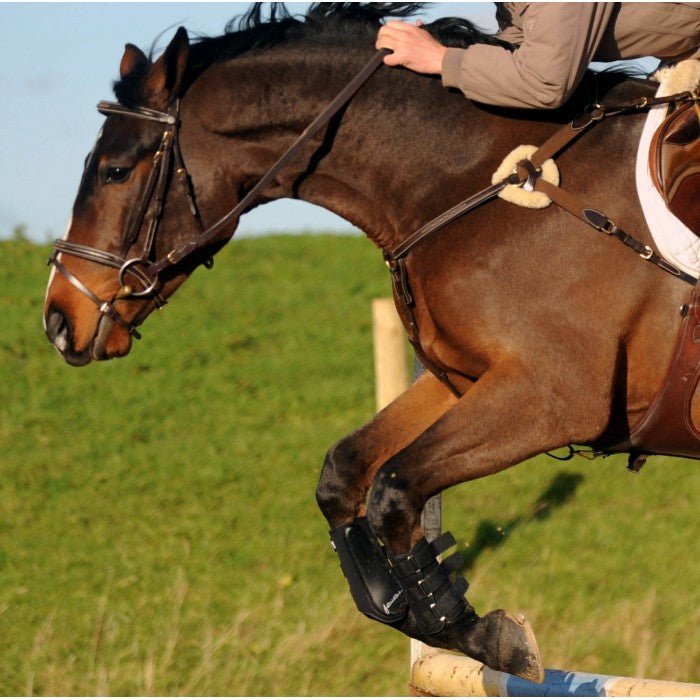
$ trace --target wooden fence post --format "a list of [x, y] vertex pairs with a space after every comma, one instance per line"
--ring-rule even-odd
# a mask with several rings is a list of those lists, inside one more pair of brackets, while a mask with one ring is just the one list
[[[408, 366], [406, 349], [405, 330], [396, 310], [393, 298], [373, 299], [372, 306], [375, 373], [375, 386], [376, 408], [380, 410], [397, 397], [408, 387]], [[425, 534], [429, 542], [441, 533], [441, 500], [439, 495], [428, 501], [422, 515], [421, 523]], [[417, 660], [434, 650], [430, 647], [412, 639], [410, 645], [410, 667], [412, 668]], [[414, 380], [424, 369], [417, 360], [414, 366]]]

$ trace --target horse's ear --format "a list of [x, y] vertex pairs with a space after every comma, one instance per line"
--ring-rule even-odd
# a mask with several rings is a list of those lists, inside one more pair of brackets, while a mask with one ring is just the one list
[[170, 102], [178, 96], [187, 63], [189, 52], [189, 40], [186, 28], [180, 27], [172, 40], [161, 56], [153, 65], [146, 80], [146, 92], [154, 107], [161, 109], [166, 109]]
[[125, 49], [121, 61], [119, 70], [121, 78], [124, 79], [136, 71], [150, 65], [150, 61], [140, 49], [131, 43], [125, 45]]

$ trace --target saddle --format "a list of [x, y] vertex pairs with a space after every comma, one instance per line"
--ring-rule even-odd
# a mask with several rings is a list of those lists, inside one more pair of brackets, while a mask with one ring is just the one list
[[653, 183], [663, 198], [669, 210], [693, 232], [700, 237], [700, 105], [697, 101], [683, 104], [669, 115], [662, 123], [652, 139], [650, 154], [650, 171]]
[[[628, 439], [604, 451], [629, 453], [628, 469], [638, 473], [649, 455], [655, 454], [700, 459], [700, 431], [693, 421], [693, 407], [700, 377], [700, 285], [694, 288], [690, 301], [680, 309], [683, 319], [671, 362], [662, 385], [644, 417], [631, 430]], [[700, 106], [696, 100], [678, 105], [662, 122], [652, 138], [649, 156], [649, 169], [653, 183], [671, 213], [700, 238]]]

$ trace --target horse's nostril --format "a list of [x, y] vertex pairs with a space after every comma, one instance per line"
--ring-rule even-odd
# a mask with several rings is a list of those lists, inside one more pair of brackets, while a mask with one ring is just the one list
[[47, 322], [46, 326], [48, 335], [53, 339], [60, 331], [65, 324], [64, 316], [59, 311], [52, 310], [47, 315]]
[[66, 318], [62, 312], [52, 308], [48, 313], [46, 327], [48, 336], [50, 340], [60, 352], [64, 352], [69, 348], [70, 338], [70, 327]]

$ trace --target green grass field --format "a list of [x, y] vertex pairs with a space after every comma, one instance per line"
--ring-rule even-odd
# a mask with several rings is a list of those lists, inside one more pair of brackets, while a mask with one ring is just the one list
[[[146, 321], [143, 338], [126, 359], [77, 369], [65, 365], [45, 339], [40, 321], [49, 249], [21, 241], [0, 242], [0, 354], [4, 376], [0, 392], [0, 695], [85, 695], [401, 695], [407, 692], [408, 640], [356, 612], [328, 541], [325, 522], [315, 506], [314, 491], [325, 451], [336, 440], [371, 417], [374, 397], [370, 318], [370, 299], [389, 294], [389, 280], [379, 254], [368, 242], [354, 237], [301, 236], [237, 240], [220, 254], [213, 272], [197, 272], [166, 309]], [[626, 473], [623, 458], [559, 463], [542, 456], [505, 473], [453, 489], [445, 498], [445, 528], [453, 530], [469, 562], [470, 598], [480, 612], [497, 607], [526, 611], [534, 626], [547, 666], [700, 682], [700, 568], [698, 564], [700, 471], [694, 462], [653, 458], [638, 478]]]

